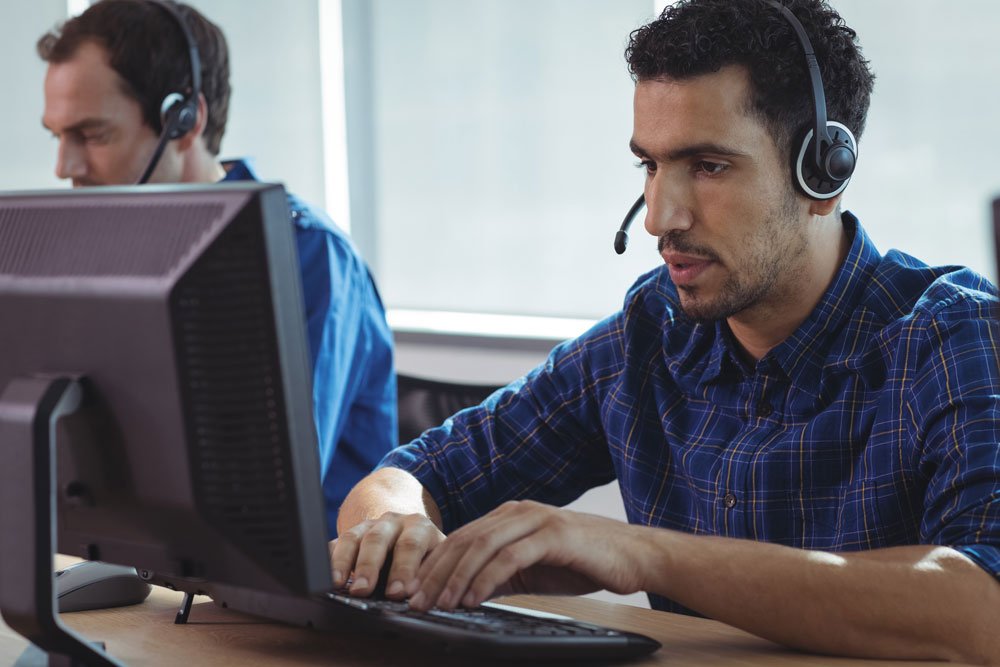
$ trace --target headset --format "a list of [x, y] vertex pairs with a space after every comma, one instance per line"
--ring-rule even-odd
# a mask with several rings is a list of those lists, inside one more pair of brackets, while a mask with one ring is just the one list
[[[850, 129], [838, 122], [828, 120], [824, 89], [818, 63], [810, 40], [802, 24], [789, 9], [776, 0], [763, 0], [777, 10], [792, 27], [803, 50], [811, 84], [811, 96], [815, 123], [805, 131], [798, 151], [792, 151], [792, 168], [795, 185], [809, 198], [822, 201], [834, 198], [846, 188], [855, 169], [858, 153], [857, 141]], [[627, 231], [645, 202], [644, 195], [640, 195], [627, 214], [615, 236], [614, 247], [617, 254], [624, 254], [628, 239]]]
[[191, 88], [185, 92], [171, 92], [162, 99], [160, 110], [162, 130], [155, 150], [137, 185], [146, 183], [157, 165], [168, 141], [182, 137], [196, 125], [201, 86], [201, 61], [196, 42], [186, 21], [174, 4], [163, 0], [146, 0], [151, 4], [158, 6], [168, 13], [181, 29], [186, 43], [191, 71]]

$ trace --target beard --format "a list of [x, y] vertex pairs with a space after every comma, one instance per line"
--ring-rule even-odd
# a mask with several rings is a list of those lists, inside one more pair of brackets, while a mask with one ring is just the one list
[[[744, 254], [734, 262], [720, 288], [712, 290], [703, 286], [677, 285], [681, 309], [688, 318], [699, 323], [713, 322], [731, 317], [747, 310], [767, 300], [774, 306], [781, 306], [781, 294], [789, 290], [784, 285], [797, 274], [807, 245], [804, 230], [798, 216], [798, 204], [795, 192], [788, 188], [781, 202], [765, 214], [755, 233], [743, 243]], [[662, 255], [665, 248], [678, 253], [703, 257], [722, 265], [718, 256], [712, 249], [692, 242], [687, 230], [673, 230], [659, 237], [658, 249]]]

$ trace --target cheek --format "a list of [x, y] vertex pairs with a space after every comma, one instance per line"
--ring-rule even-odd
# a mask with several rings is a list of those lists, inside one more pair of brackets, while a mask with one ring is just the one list
[[89, 159], [92, 170], [99, 174], [106, 176], [114, 174], [122, 169], [128, 158], [124, 151], [115, 146], [106, 145], [92, 148], [89, 152]]
[[717, 188], [712, 191], [705, 191], [699, 202], [700, 218], [704, 235], [697, 235], [699, 240], [712, 249], [719, 257], [723, 264], [732, 269], [742, 265], [744, 257], [749, 254], [758, 243], [756, 229], [759, 223], [755, 207], [748, 197], [741, 192], [734, 192], [721, 188]]
[[133, 147], [117, 143], [93, 147], [88, 153], [90, 170], [94, 178], [107, 184], [128, 184], [135, 180], [136, 165], [139, 160], [140, 151]]

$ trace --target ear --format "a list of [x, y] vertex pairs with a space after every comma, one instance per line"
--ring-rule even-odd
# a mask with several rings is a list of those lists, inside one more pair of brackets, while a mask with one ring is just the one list
[[841, 200], [842, 194], [838, 194], [837, 196], [830, 199], [822, 200], [810, 200], [809, 211], [811, 215], [822, 217], [828, 216], [834, 211], [835, 211]]
[[202, 136], [206, 128], [208, 115], [207, 105], [207, 101], [204, 94], [199, 94], [197, 116], [196, 122], [193, 128], [183, 136], [176, 140], [177, 148], [183, 151], [189, 149], [194, 143], [196, 139]]

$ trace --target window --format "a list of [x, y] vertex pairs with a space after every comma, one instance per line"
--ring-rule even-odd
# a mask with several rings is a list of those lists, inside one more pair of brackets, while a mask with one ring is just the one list
[[643, 178], [630, 151], [632, 85], [622, 56], [629, 32], [654, 16], [651, 0], [478, 0], [344, 0], [348, 135], [352, 201], [352, 232], [373, 264], [387, 305], [393, 309], [419, 309], [598, 319], [620, 307], [625, 291], [639, 274], [661, 264], [652, 239], [636, 224], [629, 252], [619, 258], [612, 249], [614, 232], [642, 187]]
[[[635, 277], [660, 264], [653, 239], [635, 224], [628, 253], [620, 257], [611, 250], [614, 231], [641, 188], [643, 178], [626, 146], [631, 130], [631, 85], [622, 56], [629, 32], [655, 15], [650, 0], [343, 0], [352, 232], [373, 264], [388, 308], [596, 319], [615, 311]], [[987, 218], [987, 201], [1000, 187], [993, 160], [1000, 148], [995, 122], [1000, 95], [1000, 57], [994, 26], [1000, 24], [1000, 4], [977, 0], [943, 6], [932, 0], [911, 0], [903, 13], [895, 3], [835, 0], [833, 4], [855, 30], [879, 77], [855, 179], [845, 196], [845, 206], [857, 213], [883, 253], [894, 246], [933, 264], [963, 264], [994, 276]]]

